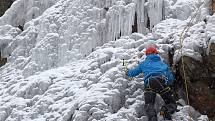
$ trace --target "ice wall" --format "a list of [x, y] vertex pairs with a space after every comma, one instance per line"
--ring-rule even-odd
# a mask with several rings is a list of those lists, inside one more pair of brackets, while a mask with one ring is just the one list
[[16, 0], [12, 5], [10, 9], [9, 8], [1, 18], [0, 16], [0, 25], [9, 24], [15, 26], [21, 25], [22, 26], [27, 22], [33, 19], [34, 19], [43, 13], [46, 9], [50, 7], [58, 1], [60, 0]]
[[5, 26], [0, 26], [0, 43], [1, 57], [4, 58], [8, 57], [11, 52], [8, 52], [8, 49], [7, 49], [9, 45], [14, 39], [17, 35], [21, 33], [21, 32], [22, 31], [17, 28], [10, 25], [3, 25]]
[[[25, 31], [18, 35], [14, 37], [13, 41], [8, 41], [8, 46], [5, 47], [9, 54], [5, 54], [4, 56], [8, 57], [9, 62], [12, 67], [23, 70], [23, 75], [28, 76], [39, 71], [45, 70], [63, 65], [68, 62], [76, 60], [84, 57], [92, 52], [96, 47], [120, 37], [122, 35], [130, 35], [132, 31], [132, 27], [134, 19], [135, 8], [135, 4], [127, 2], [119, 1], [109, 1], [83, 0], [75, 1], [71, 0], [63, 1], [63, 0], [57, 3], [53, 6], [45, 11], [42, 15], [28, 22], [25, 21], [29, 19], [21, 15], [22, 16], [11, 15], [17, 8], [21, 10], [17, 12], [21, 12], [25, 13], [25, 10], [29, 10], [30, 7], [23, 9], [19, 8], [26, 2], [25, 6], [29, 4], [32, 6], [36, 6], [33, 4], [41, 4], [36, 2], [19, 0], [14, 3], [12, 9], [7, 11], [11, 14], [6, 14], [0, 19], [5, 20], [0, 24], [6, 24], [7, 21], [9, 24], [14, 25], [26, 22], [25, 25]], [[38, 10], [33, 8], [29, 14], [34, 13], [34, 10]], [[19, 21], [14, 21], [9, 18], [15, 18]], [[37, 8], [47, 8], [41, 5]], [[48, 1], [45, 5], [50, 5]]]
[[[146, 40], [152, 37], [141, 35], [144, 38], [140, 38], [136, 41], [131, 38], [123, 39], [116, 41], [109, 42], [93, 52], [85, 59], [73, 62], [67, 65], [55, 69], [51, 69], [32, 76], [26, 78], [16, 75], [11, 76], [12, 70], [4, 70], [1, 76], [0, 91], [0, 121], [80, 121], [123, 121], [121, 120], [130, 121], [147, 121], [147, 117], [145, 116], [144, 105], [144, 85], [142, 80], [142, 76], [131, 80], [124, 77], [125, 74], [123, 70], [124, 68], [121, 61], [122, 58], [126, 58], [129, 63], [129, 66], [136, 65], [139, 58], [134, 59], [134, 53], [139, 53], [139, 48], [146, 45]], [[181, 110], [173, 115], [173, 120], [178, 121], [188, 121], [190, 112], [192, 113], [192, 121], [196, 121], [200, 117], [199, 121], [208, 121], [208, 117], [198, 114], [192, 107], [184, 106], [179, 106], [178, 109]], [[158, 97], [156, 101], [155, 109], [159, 109], [162, 103], [161, 99]], [[134, 44], [136, 48], [133, 48]]]
[[[45, 119], [49, 120], [70, 120], [79, 120], [86, 119], [87, 115], [91, 119], [101, 119], [110, 113], [110, 118], [114, 118], [113, 115], [125, 104], [119, 101], [120, 93], [128, 92], [123, 91], [127, 84], [136, 82], [119, 79], [124, 76], [121, 60], [125, 58], [129, 59], [144, 49], [148, 40], [156, 37], [160, 52], [167, 54], [165, 52], [171, 44], [165, 44], [172, 42], [174, 46], [179, 46], [179, 36], [187, 21], [177, 20], [180, 18], [174, 19], [169, 19], [157, 25], [156, 24], [164, 18], [169, 18], [166, 16], [161, 18], [161, 12], [157, 12], [164, 4], [173, 16], [177, 15], [175, 11], [179, 8], [170, 8], [178, 2], [173, 2], [169, 4], [152, 1], [135, 0], [60, 0], [36, 18], [25, 23], [25, 29], [22, 33], [19, 29], [6, 25], [0, 27], [0, 43], [0, 47], [6, 57], [8, 57], [10, 62], [0, 69], [1, 74], [0, 79], [2, 83], [0, 83], [0, 94], [3, 100], [0, 109], [1, 119], [13, 120], [17, 117], [21, 120], [26, 118], [26, 120], [36, 119], [41, 120]], [[185, 46], [187, 50], [198, 50], [200, 43], [204, 42], [205, 35], [204, 31], [206, 24], [202, 22], [191, 28], [188, 34], [186, 35]], [[123, 37], [116, 41], [112, 41], [122, 36], [126, 36], [131, 34], [131, 28], [134, 23], [135, 11], [137, 15], [138, 32], [147, 33], [147, 27], [154, 28], [151, 34], [145, 35], [132, 34], [131, 38], [127, 37]], [[126, 100], [125, 105], [137, 101], [142, 100], [143, 91], [134, 91], [139, 88], [137, 84], [133, 84], [127, 87], [135, 88], [127, 91], [134, 92], [128, 100]], [[143, 112], [135, 107], [142, 107], [143, 102], [137, 104], [136, 102], [134, 106], [126, 105], [136, 112]], [[7, 15], [13, 18], [8, 20], [13, 26], [14, 19], [20, 20], [25, 17], [17, 19], [15, 15]], [[68, 63], [65, 67], [51, 70], [51, 68], [60, 67]], [[107, 88], [108, 93], [105, 96], [101, 95]], [[213, 19], [210, 19], [208, 26], [213, 25]], [[128, 112], [125, 109], [122, 113], [127, 117]], [[179, 116], [178, 120], [184, 117], [187, 118], [186, 115]], [[85, 60], [79, 60], [90, 54]], [[17, 0], [18, 1], [20, 6], [23, 0]], [[188, 55], [194, 51], [186, 51]], [[191, 56], [199, 57], [199, 53]], [[102, 100], [102, 105], [98, 104], [100, 99]], [[49, 70], [47, 73], [40, 72], [45, 70]], [[6, 21], [6, 16], [0, 19]], [[155, 17], [150, 19], [150, 14]], [[120, 92], [114, 90], [119, 88]], [[86, 101], [86, 103], [81, 103], [81, 101]], [[20, 7], [16, 6], [13, 10]], [[34, 75], [37, 72], [42, 73]], [[90, 88], [92, 91], [87, 92]], [[124, 118], [116, 118], [116, 120]], [[153, 11], [157, 13], [150, 13]], [[68, 64], [71, 60], [73, 62]], [[87, 94], [83, 96], [79, 95]]]
[[[147, 34], [154, 26], [167, 17], [166, 14], [167, 8], [173, 15], [176, 8], [172, 7], [179, 2], [172, 2], [171, 4], [167, 4], [169, 0], [161, 0], [157, 2], [153, 0], [148, 1], [144, 0], [50, 0], [46, 1], [38, 0], [35, 1], [31, 0], [17, 0], [1, 19], [0, 24], [9, 24], [14, 26], [24, 24], [24, 31], [20, 34], [13, 37], [4, 48], [5, 52], [3, 56], [8, 57], [9, 62], [12, 67], [23, 70], [24, 75], [28, 76], [40, 71], [61, 66], [71, 61], [78, 60], [85, 57], [95, 50], [98, 47], [110, 41], [114, 41], [122, 36], [129, 36], [132, 32], [132, 27], [136, 21], [137, 25], [137, 29], [139, 33]], [[137, 15], [137, 19], [135, 19], [135, 14]], [[5, 42], [5, 39], [1, 40]]]

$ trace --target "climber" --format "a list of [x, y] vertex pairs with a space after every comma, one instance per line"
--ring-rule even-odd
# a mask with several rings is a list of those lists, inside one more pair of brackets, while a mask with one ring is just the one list
[[171, 114], [173, 114], [176, 110], [176, 102], [172, 92], [170, 88], [170, 86], [173, 82], [174, 77], [167, 64], [164, 63], [159, 55], [157, 50], [156, 45], [151, 45], [147, 47], [146, 52], [146, 59], [136, 67], [134, 69], [130, 69], [126, 70], [127, 76], [132, 77], [136, 76], [142, 73], [144, 74], [144, 78], [145, 92], [144, 90], [145, 104], [144, 108], [145, 110], [149, 121], [157, 121], [157, 114], [154, 108], [155, 99], [156, 97], [156, 93], [160, 94], [165, 103], [162, 107], [160, 113], [163, 117], [165, 119], [171, 120]]

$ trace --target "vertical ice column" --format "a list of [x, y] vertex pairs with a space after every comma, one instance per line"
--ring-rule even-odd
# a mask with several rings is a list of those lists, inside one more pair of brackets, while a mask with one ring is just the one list
[[125, 6], [124, 4], [115, 5], [109, 9], [106, 15], [106, 19], [107, 37], [107, 41], [111, 41], [116, 39], [121, 36], [125, 36], [131, 34], [132, 32], [132, 25], [134, 25], [135, 9], [135, 4], [133, 3], [131, 3]]
[[106, 19], [107, 21], [106, 20], [107, 24], [106, 22], [107, 34], [107, 38], [106, 42], [110, 41], [115, 40], [118, 35], [117, 29], [119, 25], [119, 23], [122, 23], [118, 21], [120, 20], [119, 18], [121, 17], [119, 17], [121, 13], [120, 12], [119, 10], [120, 6], [114, 5], [115, 6], [111, 7], [107, 13]]
[[103, 6], [107, 8], [113, 5], [114, 1], [112, 0], [104, 0], [105, 2], [105, 6]]
[[144, 8], [145, 10], [144, 4], [145, 6], [145, 0], [137, 0], [136, 3], [136, 8], [137, 20], [138, 32], [141, 33], [145, 34], [145, 27], [146, 29], [145, 25], [147, 24], [147, 20], [145, 18], [145, 12]]
[[125, 25], [124, 32], [126, 32], [121, 34], [123, 35], [128, 35], [132, 33], [132, 26], [134, 25], [135, 11], [135, 4], [133, 3], [128, 4], [125, 8], [125, 12], [124, 17], [125, 15], [124, 23], [126, 23]]
[[96, 6], [94, 7], [103, 8], [109, 8], [109, 7], [114, 5], [114, 3], [118, 0], [91, 0], [92, 5]]
[[149, 6], [148, 6], [149, 8], [148, 13], [150, 21], [150, 29], [151, 29], [158, 23], [162, 20], [162, 17], [163, 13], [162, 15], [163, 11], [162, 13], [163, 9], [163, 0], [149, 0]]

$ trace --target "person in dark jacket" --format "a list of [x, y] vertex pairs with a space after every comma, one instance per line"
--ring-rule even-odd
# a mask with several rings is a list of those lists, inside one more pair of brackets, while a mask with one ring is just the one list
[[149, 121], [157, 121], [157, 114], [155, 108], [154, 110], [154, 106], [156, 95], [156, 93], [160, 94], [165, 103], [166, 104], [162, 106], [161, 111], [162, 116], [163, 114], [164, 119], [171, 119], [171, 114], [173, 114], [176, 110], [176, 102], [174, 98], [174, 96], [170, 88], [170, 85], [174, 83], [173, 82], [174, 78], [172, 73], [169, 68], [169, 66], [162, 61], [155, 46], [150, 45], [152, 46], [147, 47], [146, 52], [146, 59], [136, 67], [134, 69], [130, 69], [126, 72], [129, 77], [133, 77], [138, 75], [141, 73], [145, 74], [144, 75], [144, 81], [145, 89], [144, 93], [145, 101], [145, 105], [144, 107]]

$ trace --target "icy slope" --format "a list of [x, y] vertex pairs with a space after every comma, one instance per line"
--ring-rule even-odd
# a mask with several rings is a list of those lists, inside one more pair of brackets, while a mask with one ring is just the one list
[[[73, 62], [62, 67], [46, 71], [33, 76], [31, 76], [25, 79], [20, 76], [15, 79], [11, 78], [12, 75], [8, 75], [4, 74], [2, 78], [6, 81], [1, 83], [0, 96], [0, 120], [3, 121], [25, 121], [33, 120], [42, 121], [48, 120], [52, 121], [56, 120], [61, 121], [92, 121], [101, 120], [108, 121], [106, 120], [115, 121], [126, 120], [130, 121], [147, 120], [143, 110], [144, 101], [143, 94], [143, 82], [140, 77], [132, 80], [125, 77], [122, 64], [122, 59], [126, 59], [131, 65], [135, 65], [140, 60], [140, 56], [136, 57], [140, 53], [139, 49], [143, 46], [146, 46], [149, 36], [143, 38], [139, 35], [140, 39], [136, 41], [133, 39], [128, 37], [120, 39], [119, 40], [110, 42], [101, 47], [99, 47], [84, 60]], [[174, 115], [175, 121], [181, 120], [188, 121], [188, 107], [178, 107], [182, 110]], [[200, 115], [192, 109], [193, 117], [195, 121]], [[158, 108], [162, 104], [158, 98], [156, 106]], [[206, 121], [207, 117], [202, 116], [203, 119], [198, 121]], [[160, 46], [166, 46], [161, 44]], [[146, 56], [142, 56], [143, 59]]]
[[[1, 37], [7, 39], [0, 39], [0, 49], [3, 57], [8, 57], [8, 65], [4, 68], [14, 68], [18, 71], [22, 69], [21, 73], [26, 77], [34, 74], [37, 72], [47, 70], [53, 68], [62, 66], [70, 61], [73, 61], [81, 59], [90, 54], [96, 47], [117, 39], [121, 36], [129, 36], [132, 32], [132, 27], [137, 26], [139, 33], [147, 33], [163, 19], [172, 18], [186, 20], [191, 15], [194, 10], [200, 6], [202, 2], [194, 0], [190, 2], [188, 1], [161, 0], [159, 3], [154, 0], [147, 1], [137, 0], [134, 1], [130, 0], [84, 0], [47, 0], [49, 1], [39, 0], [35, 1], [31, 0], [17, 0], [5, 14], [5, 15], [0, 18], [0, 27], [3, 31]], [[4, 34], [9, 32], [11, 30], [5, 29], [6, 24], [17, 26], [19, 25], [24, 26], [24, 30], [21, 35], [17, 28], [10, 27], [14, 30], [18, 31], [15, 35], [9, 38], [10, 34]], [[198, 15], [200, 20], [205, 18], [208, 13], [207, 10], [209, 6], [205, 6], [200, 8], [206, 13]], [[193, 5], [189, 9], [190, 12], [180, 14], [177, 12], [184, 8], [183, 6], [188, 6], [191, 4]], [[183, 18], [177, 16], [183, 16]], [[134, 25], [136, 21], [137, 25]]]
[[[194, 0], [190, 1], [178, 0], [164, 0], [164, 3], [151, 0], [145, 3], [141, 0], [131, 1], [133, 0], [69, 0], [51, 1], [52, 4], [44, 3], [46, 7], [36, 16], [32, 16], [40, 7], [33, 9], [28, 20], [22, 12], [26, 13], [29, 9], [22, 8], [20, 19], [11, 13], [15, 11], [21, 7], [24, 0], [18, 0], [14, 4], [12, 8], [8, 10], [7, 14], [1, 18], [0, 34], [1, 52], [4, 57], [8, 57], [8, 62], [0, 71], [0, 120], [4, 121], [35, 120], [57, 120], [61, 121], [72, 120], [76, 121], [93, 120], [126, 120], [130, 121], [137, 120], [146, 120], [143, 108], [144, 103], [143, 96], [143, 84], [141, 76], [133, 80], [128, 79], [124, 75], [122, 64], [122, 59], [128, 60], [130, 67], [136, 65], [140, 59], [144, 59], [142, 52], [150, 39], [156, 40], [161, 54], [166, 61], [168, 48], [174, 46], [177, 50], [179, 47], [179, 37], [181, 32], [189, 20], [188, 18], [196, 8], [198, 8], [201, 2]], [[192, 23], [193, 26], [187, 34], [184, 46], [185, 54], [201, 59], [199, 47], [206, 47], [204, 39], [209, 32], [210, 38], [215, 32], [211, 26], [214, 16], [210, 17], [209, 24], [202, 22], [198, 22], [197, 20], [203, 20], [208, 13], [208, 7], [204, 6], [201, 13], [196, 21]], [[182, 111], [174, 114], [174, 120], [181, 120], [188, 121], [188, 106], [178, 108]], [[141, 33], [146, 33], [154, 26], [152, 32], [145, 36], [141, 34], [133, 34], [130, 36], [135, 19], [135, 10], [137, 13], [137, 22], [139, 27], [143, 27], [137, 31]], [[192, 109], [192, 120], [207, 120], [207, 116], [202, 116]], [[20, 24], [24, 24], [24, 31], [22, 32], [13, 26]], [[156, 106], [158, 109], [161, 103], [159, 99]], [[183, 12], [184, 8], [189, 9], [189, 13]], [[165, 10], [164, 14], [159, 10], [163, 7]], [[149, 27], [147, 30], [147, 21], [151, 21]], [[171, 18], [160, 23], [161, 19]], [[35, 2], [42, 4], [46, 1]], [[47, 7], [51, 7], [44, 12]], [[147, 18], [149, 14], [153, 16]], [[120, 35], [124, 35], [120, 40]], [[194, 5], [190, 8], [187, 6]], [[178, 56], [175, 56], [176, 61]], [[146, 10], [145, 12], [139, 10]], [[5, 25], [6, 23], [12, 25]]]
[[[45, 11], [42, 15], [31, 21], [23, 21], [25, 31], [20, 34], [16, 34], [16, 36], [11, 38], [10, 41], [0, 41], [6, 46], [2, 46], [1, 49], [3, 56], [9, 58], [9, 66], [13, 66], [11, 67], [14, 68], [23, 70], [23, 75], [28, 76], [33, 74], [36, 72], [46, 70], [52, 68], [61, 66], [70, 61], [73, 61], [84, 57], [93, 51], [95, 47], [103, 44], [118, 37], [121, 29], [121, 35], [128, 35], [131, 33], [132, 19], [134, 15], [134, 6], [135, 4], [131, 2], [127, 5], [119, 3], [112, 3], [107, 6], [111, 8], [107, 13], [103, 6], [98, 6], [105, 1], [79, 0], [61, 0], [51, 7]], [[123, 10], [121, 14], [124, 18], [121, 23], [129, 24], [127, 28], [123, 25], [123, 29], [115, 28], [117, 23], [113, 20], [117, 17], [113, 14], [116, 9]], [[7, 16], [14, 18], [16, 17], [13, 14], [13, 9], [19, 9], [15, 7], [21, 7], [19, 4], [23, 1], [16, 1], [13, 5], [3, 17], [0, 18], [3, 21], [11, 22], [11, 20], [4, 16]], [[8, 30], [2, 29], [5, 34]], [[20, 16], [22, 21], [25, 17]], [[120, 4], [114, 6], [112, 4]], [[4, 25], [0, 28], [5, 28]], [[3, 33], [3, 38], [6, 35]], [[117, 35], [114, 34], [118, 31]], [[13, 25], [15, 24], [7, 23]]]

